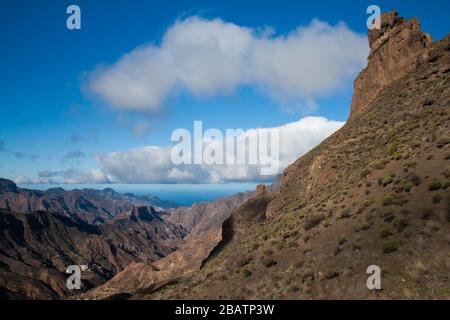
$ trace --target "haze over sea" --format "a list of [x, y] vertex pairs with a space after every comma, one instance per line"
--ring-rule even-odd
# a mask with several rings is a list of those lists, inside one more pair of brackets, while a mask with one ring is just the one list
[[138, 195], [152, 195], [164, 200], [170, 200], [184, 206], [188, 206], [196, 202], [208, 201], [227, 196], [240, 192], [251, 191], [255, 190], [257, 183], [229, 183], [225, 184], [19, 184], [18, 187], [37, 190], [46, 190], [52, 188], [60, 187], [66, 190], [81, 189], [89, 188], [101, 190], [107, 188], [111, 188], [120, 193], [132, 193]]

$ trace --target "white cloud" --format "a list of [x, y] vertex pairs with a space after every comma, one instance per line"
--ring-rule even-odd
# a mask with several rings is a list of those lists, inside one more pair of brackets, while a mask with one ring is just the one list
[[15, 183], [20, 184], [77, 184], [96, 183], [101, 184], [105, 183], [116, 182], [113, 177], [109, 176], [99, 169], [82, 170], [76, 169], [71, 168], [71, 169], [59, 171], [50, 171], [46, 170], [39, 172], [37, 178], [30, 178], [22, 176], [19, 176], [13, 179]]
[[[127, 183], [202, 183], [244, 181], [257, 181], [269, 178], [260, 174], [261, 166], [257, 165], [173, 165], [171, 158], [171, 147], [145, 146], [125, 151], [106, 154], [97, 158], [102, 172], [112, 180]], [[278, 127], [280, 136], [279, 174], [283, 171], [288, 165], [314, 147], [331, 134], [341, 127], [345, 123], [318, 117], [306, 117], [297, 121]], [[244, 135], [252, 134], [257, 131], [253, 130], [245, 131]], [[267, 131], [274, 128], [257, 128], [258, 131]], [[211, 141], [204, 141], [205, 146]]]
[[284, 101], [301, 101], [314, 106], [314, 98], [328, 94], [341, 86], [343, 82], [352, 78], [364, 66], [368, 52], [368, 44], [365, 36], [352, 32], [343, 22], [333, 26], [315, 19], [308, 26], [300, 27], [285, 36], [275, 36], [269, 32], [258, 32], [253, 29], [226, 22], [219, 19], [207, 20], [197, 17], [191, 17], [177, 22], [167, 30], [160, 45], [144, 45], [126, 54], [111, 66], [100, 68], [92, 73], [89, 84], [90, 90], [118, 108], [155, 110], [159, 108], [166, 98], [181, 90], [197, 96], [210, 96], [222, 93], [230, 93], [241, 85], [255, 86], [271, 96]]

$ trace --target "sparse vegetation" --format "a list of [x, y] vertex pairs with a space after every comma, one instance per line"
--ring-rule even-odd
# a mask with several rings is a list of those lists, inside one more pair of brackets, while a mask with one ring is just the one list
[[385, 240], [383, 243], [383, 253], [391, 253], [395, 252], [399, 249], [399, 245], [398, 241], [394, 240]]
[[241, 272], [244, 277], [247, 278], [251, 276], [252, 274], [252, 272], [247, 269], [243, 269]]
[[380, 232], [380, 237], [383, 239], [385, 239], [391, 236], [393, 234], [387, 229], [381, 229]]
[[404, 197], [394, 194], [388, 194], [383, 200], [383, 205], [386, 206], [395, 205], [399, 205], [401, 206], [408, 202], [407, 201]]
[[384, 176], [379, 180], [379, 184], [383, 186], [384, 187], [385, 187], [393, 182], [393, 176], [391, 174], [387, 174]]
[[306, 216], [304, 228], [306, 231], [311, 229], [320, 224], [323, 219], [325, 218], [323, 214], [322, 214], [314, 213], [316, 214], [312, 214], [307, 217]]
[[431, 183], [429, 184], [428, 189], [430, 191], [434, 191], [438, 190], [442, 188], [442, 183], [441, 181], [437, 179], [433, 179]]

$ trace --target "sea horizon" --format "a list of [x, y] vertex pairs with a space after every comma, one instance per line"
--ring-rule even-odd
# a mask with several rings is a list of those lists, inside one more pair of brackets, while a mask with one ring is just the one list
[[64, 190], [85, 189], [91, 189], [102, 190], [106, 188], [110, 188], [121, 194], [130, 193], [137, 195], [150, 195], [155, 196], [163, 200], [172, 201], [182, 206], [189, 206], [197, 202], [211, 201], [220, 198], [232, 195], [239, 192], [254, 191], [256, 187], [260, 182], [244, 182], [242, 183], [206, 184], [126, 184], [122, 183], [100, 184], [16, 184], [21, 188], [45, 191], [52, 188], [63, 188]]

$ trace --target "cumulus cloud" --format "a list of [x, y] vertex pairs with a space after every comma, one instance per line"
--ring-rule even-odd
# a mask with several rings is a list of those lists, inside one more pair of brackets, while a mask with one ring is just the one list
[[[274, 128], [264, 128], [252, 129], [244, 132], [235, 139], [239, 139], [273, 129], [278, 129], [279, 135], [279, 158], [275, 159], [278, 163], [278, 171], [274, 175], [269, 177], [261, 175], [262, 164], [245, 164], [241, 165], [213, 164], [209, 165], [203, 164], [185, 164], [175, 165], [171, 158], [171, 147], [146, 146], [120, 152], [115, 152], [99, 156], [97, 160], [102, 171], [112, 180], [127, 183], [213, 183], [239, 181], [261, 181], [266, 180], [281, 172], [291, 163], [321, 142], [321, 141], [341, 127], [344, 123], [320, 117], [305, 117], [298, 121]], [[202, 143], [203, 147], [212, 142], [205, 139]]]
[[290, 102], [297, 100], [313, 106], [316, 98], [330, 93], [341, 86], [343, 82], [352, 78], [364, 66], [368, 52], [366, 37], [351, 31], [343, 22], [333, 26], [315, 19], [307, 26], [299, 27], [286, 35], [275, 36], [269, 32], [259, 32], [253, 29], [226, 22], [219, 19], [207, 20], [197, 17], [190, 17], [178, 21], [167, 30], [160, 45], [144, 45], [126, 54], [112, 65], [98, 69], [91, 74], [88, 86], [90, 90], [118, 108], [141, 110], [154, 110], [159, 108], [166, 98], [181, 90], [197, 96], [209, 96], [232, 92], [241, 86], [253, 86], [274, 98]]

